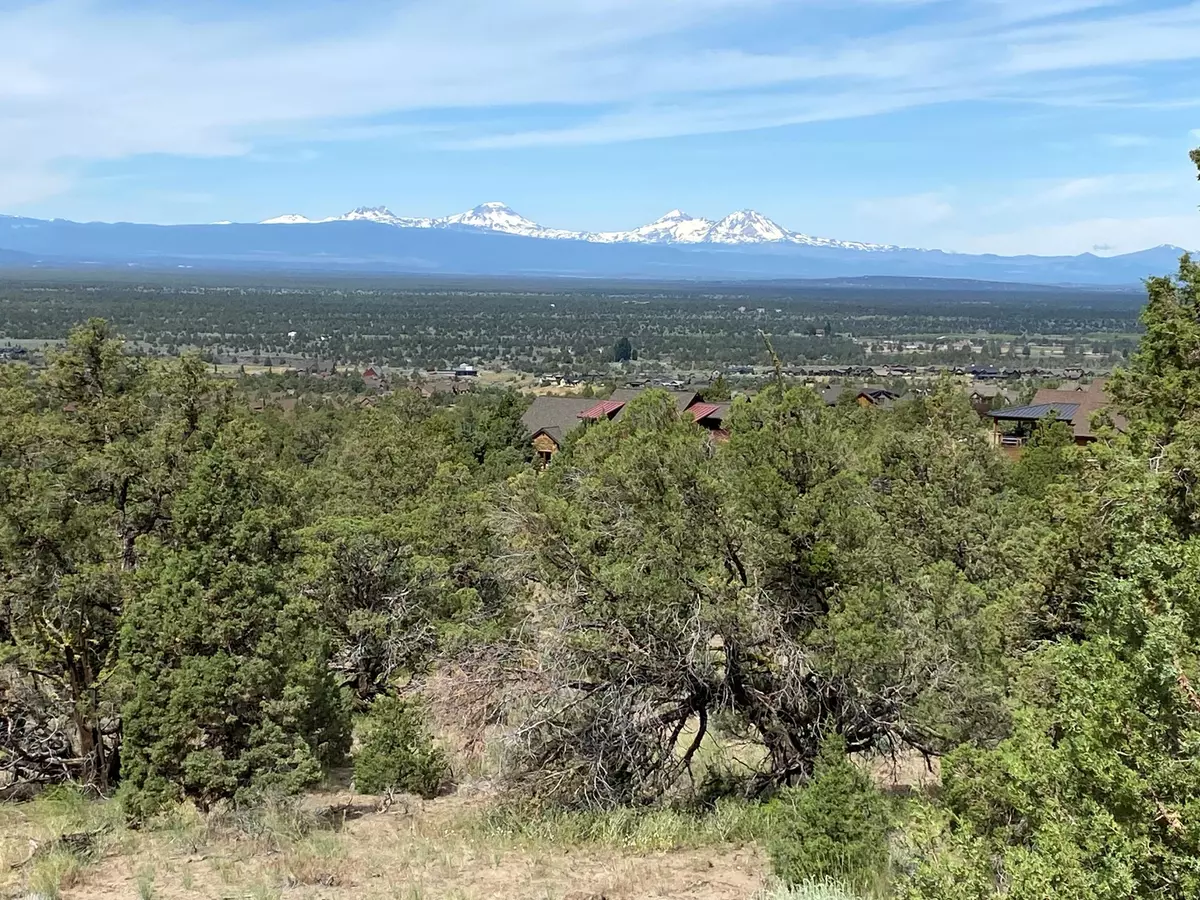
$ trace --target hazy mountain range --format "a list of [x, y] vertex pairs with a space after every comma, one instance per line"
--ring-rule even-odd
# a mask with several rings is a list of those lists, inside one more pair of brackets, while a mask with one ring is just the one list
[[298, 214], [287, 214], [266, 220], [259, 224], [315, 224], [342, 221], [368, 221], [395, 227], [432, 229], [471, 228], [492, 232], [547, 239], [576, 240], [599, 243], [728, 244], [749, 244], [778, 243], [868, 251], [893, 251], [903, 249], [893, 246], [822, 238], [788, 230], [754, 210], [741, 210], [716, 221], [691, 216], [677, 209], [646, 225], [628, 231], [608, 232], [582, 232], [548, 228], [522, 216], [502, 202], [488, 202], [462, 213], [438, 218], [398, 216], [385, 207], [361, 207], [339, 216], [314, 220]]
[[677, 209], [642, 227], [618, 232], [579, 232], [549, 228], [525, 218], [501, 203], [486, 203], [465, 212], [438, 218], [402, 217], [383, 207], [362, 207], [340, 216], [315, 220], [292, 213], [257, 223], [222, 222], [203, 225], [162, 225], [66, 221], [0, 216], [0, 266], [7, 269], [95, 267], [384, 274], [504, 276], [531, 275], [618, 279], [760, 280], [880, 277], [967, 279], [1038, 284], [1134, 285], [1147, 276], [1174, 271], [1182, 249], [1166, 245], [1122, 256], [1010, 256], [962, 254], [816, 237], [785, 228], [751, 209], [733, 213], [718, 221], [692, 217]]

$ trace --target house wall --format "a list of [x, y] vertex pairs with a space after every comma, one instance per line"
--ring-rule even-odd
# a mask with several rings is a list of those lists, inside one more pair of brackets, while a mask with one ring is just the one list
[[538, 435], [533, 438], [532, 443], [533, 448], [536, 453], [541, 456], [552, 456], [557, 453], [559, 448], [552, 438], [543, 433]]

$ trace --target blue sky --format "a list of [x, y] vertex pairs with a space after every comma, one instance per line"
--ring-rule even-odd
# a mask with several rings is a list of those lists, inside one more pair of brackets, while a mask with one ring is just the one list
[[789, 228], [823, 236], [978, 252], [1123, 252], [1168, 242], [1200, 250], [1200, 187], [1185, 152], [1200, 143], [1200, 2], [1105, 0], [258, 0], [55, 0], [31, 3], [0, 0], [0, 212], [45, 217], [163, 222], [252, 221], [290, 211], [323, 217], [360, 205], [386, 204], [399, 214], [442, 215], [498, 199], [547, 226], [599, 230], [635, 227], [675, 207], [710, 218], [753, 207]]

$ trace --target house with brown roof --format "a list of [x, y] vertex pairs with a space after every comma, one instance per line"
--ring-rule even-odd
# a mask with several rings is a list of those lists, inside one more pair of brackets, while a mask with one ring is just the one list
[[981, 416], [985, 416], [994, 408], [1001, 405], [1009, 405], [1018, 399], [1016, 393], [1011, 389], [995, 383], [975, 383], [968, 388], [968, 399], [972, 406]]
[[544, 465], [561, 449], [569, 432], [582, 425], [581, 414], [596, 404], [593, 398], [538, 396], [522, 416], [522, 423], [530, 434], [536, 459]]
[[869, 407], [889, 408], [898, 400], [900, 395], [889, 389], [881, 386], [869, 385], [856, 389], [846, 385], [837, 384], [825, 387], [818, 393], [827, 406], [834, 406], [841, 402], [842, 397], [848, 394], [854, 397], [854, 402], [860, 406]]
[[[562, 448], [568, 434], [576, 428], [592, 423], [619, 418], [624, 412], [628, 403], [647, 389], [621, 389], [613, 392], [608, 399], [598, 400], [591, 398], [538, 396], [521, 418], [530, 435], [536, 458], [544, 465]], [[667, 391], [678, 410], [681, 414], [698, 402], [698, 394], [688, 391]]]
[[[1071, 427], [1076, 445], [1084, 445], [1098, 438], [1092, 423], [1093, 415], [1110, 407], [1111, 399], [1107, 393], [1105, 379], [1096, 379], [1089, 385], [1068, 389], [1040, 389], [1029, 404], [993, 410], [987, 414], [993, 419], [993, 442], [1014, 457], [1018, 455], [1039, 423], [1045, 421], [1057, 421], [1066, 423]], [[1117, 430], [1124, 430], [1127, 421], [1121, 416], [1113, 413], [1111, 419]]]

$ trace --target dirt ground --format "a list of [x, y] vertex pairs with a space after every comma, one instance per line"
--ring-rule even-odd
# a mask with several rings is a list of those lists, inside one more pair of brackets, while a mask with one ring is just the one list
[[[480, 809], [481, 799], [457, 796], [430, 801], [404, 799], [383, 812], [377, 811], [373, 798], [313, 797], [311, 801], [347, 806], [351, 811], [339, 829], [315, 831], [294, 840], [267, 841], [253, 835], [208, 834], [197, 822], [148, 832], [122, 832], [108, 840], [96, 860], [59, 880], [62, 900], [173, 900], [177, 898], [339, 900], [364, 898], [486, 900], [628, 900], [635, 898], [687, 898], [691, 900], [750, 900], [763, 888], [768, 865], [755, 846], [723, 846], [652, 853], [617, 851], [591, 845], [571, 847], [512, 840], [485, 833], [469, 824]], [[38, 826], [10, 813], [0, 822], [0, 897], [32, 898], [40, 876], [31, 863], [15, 868]]]

